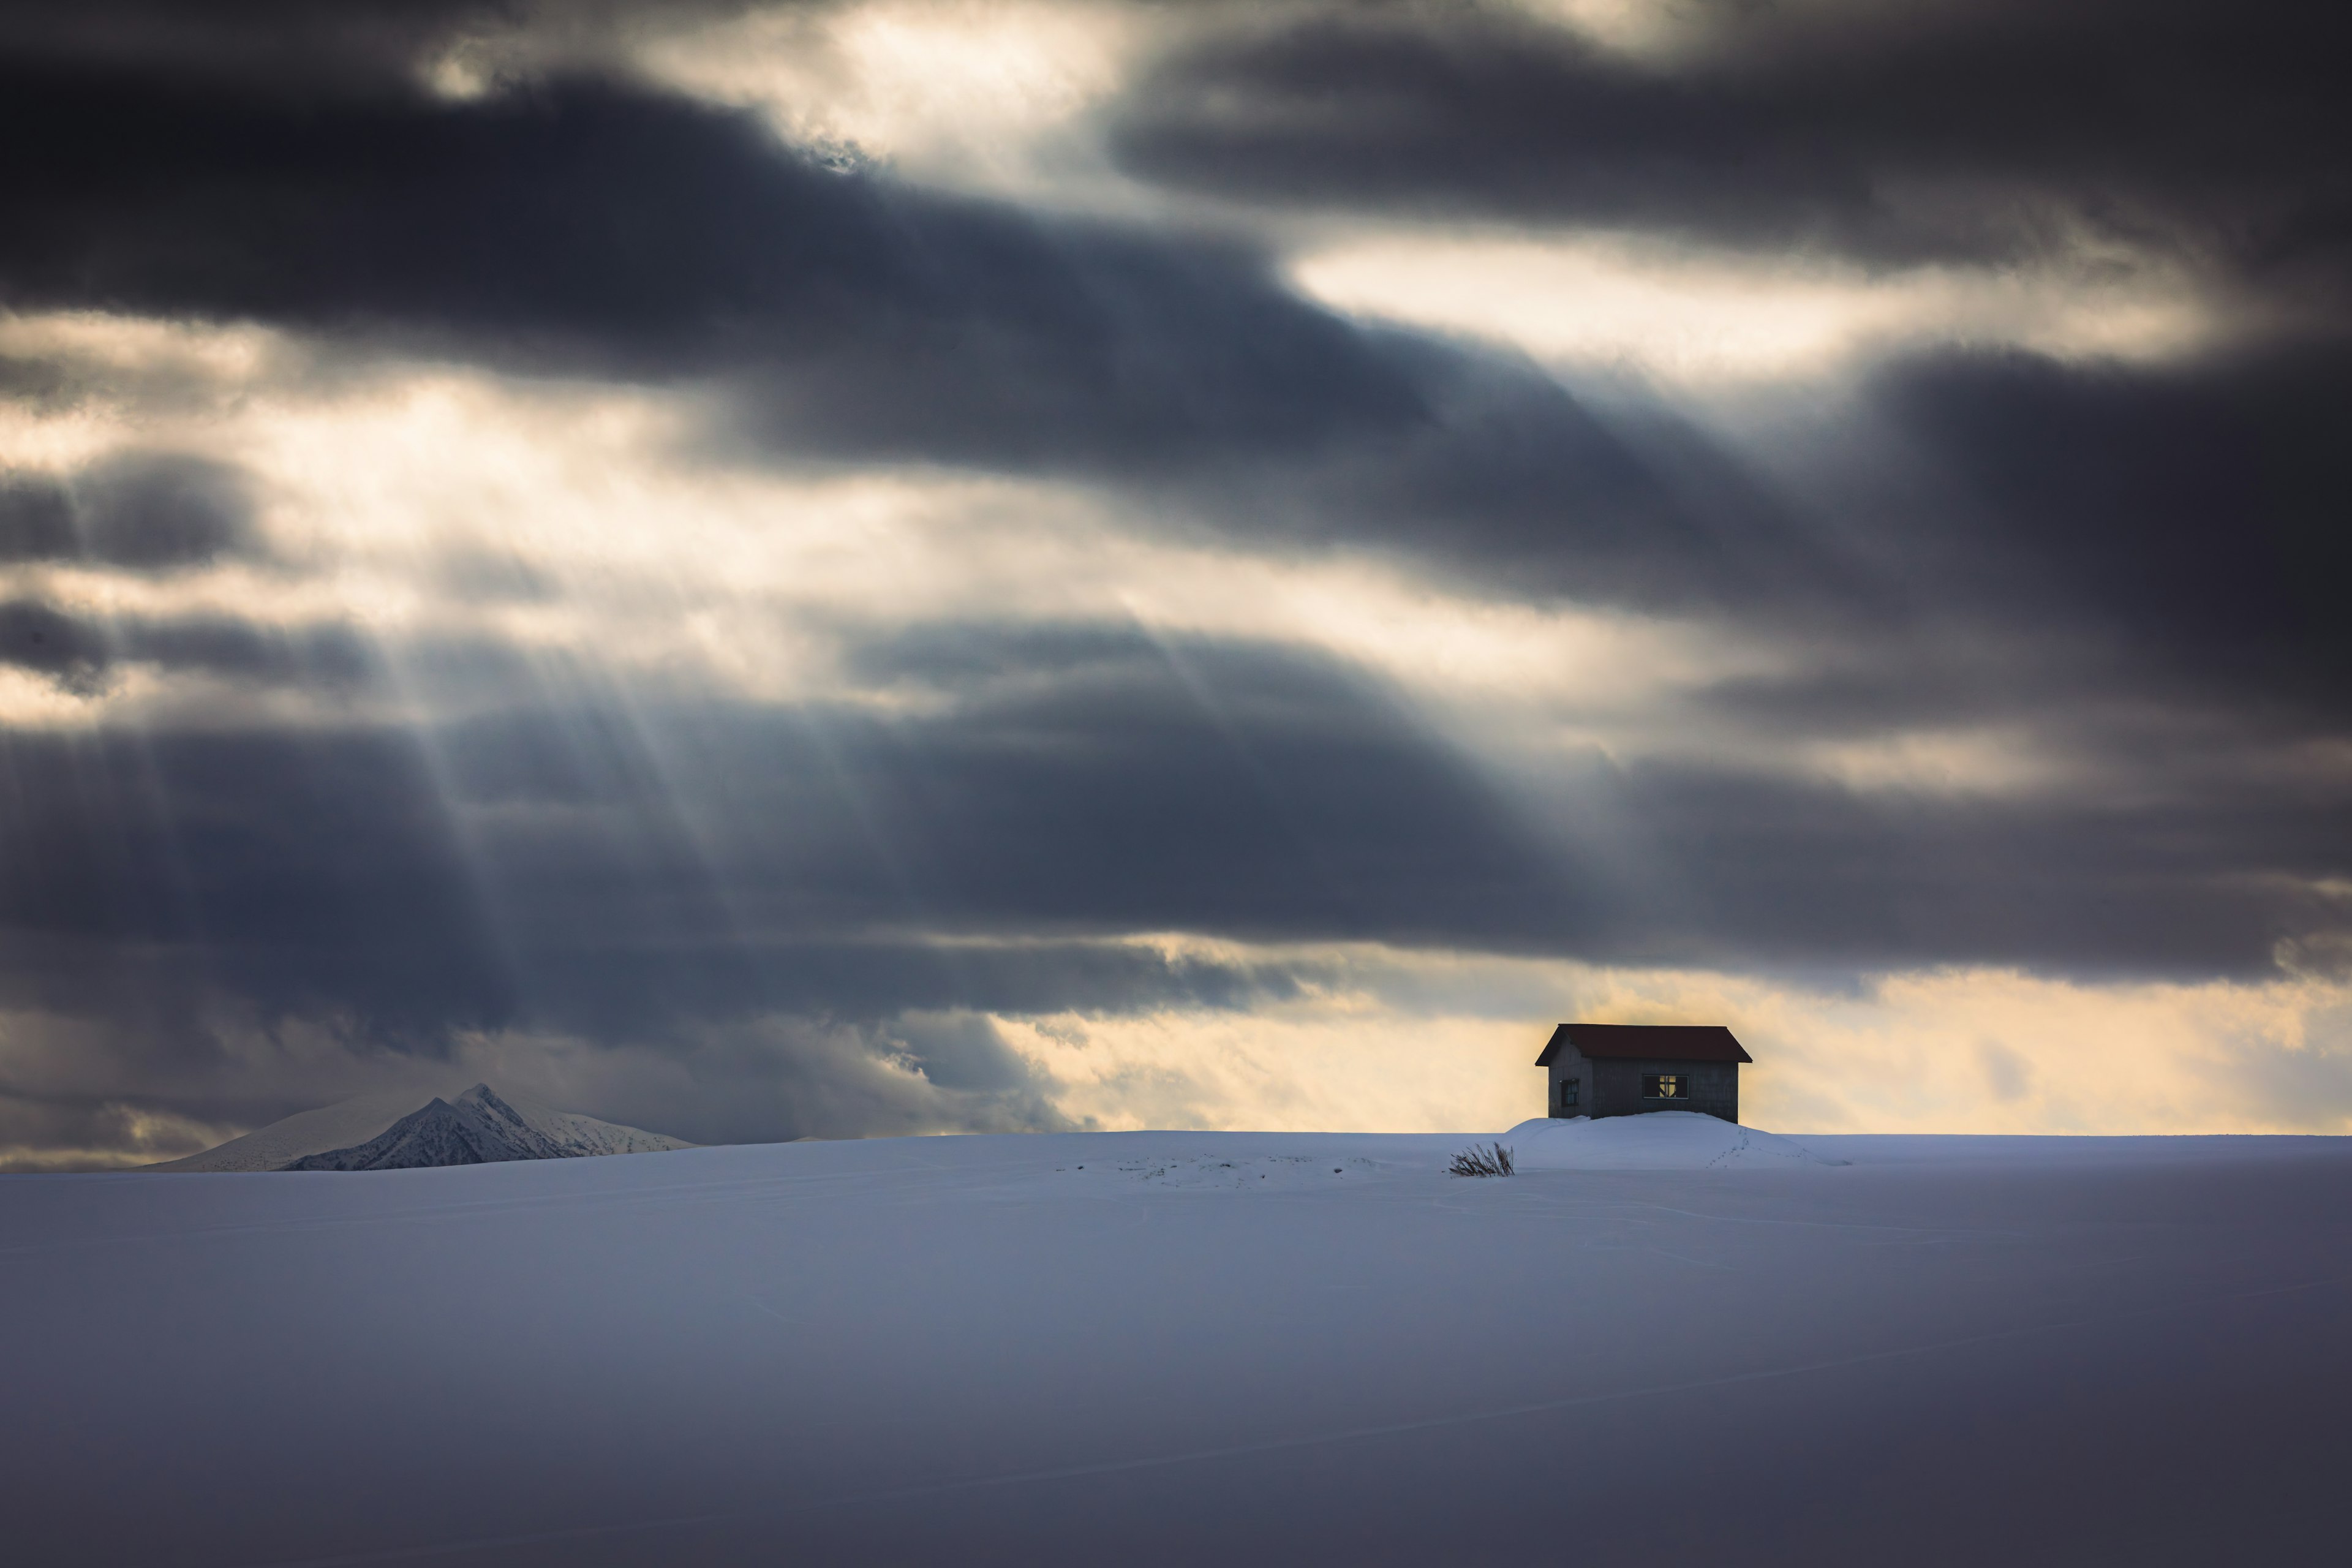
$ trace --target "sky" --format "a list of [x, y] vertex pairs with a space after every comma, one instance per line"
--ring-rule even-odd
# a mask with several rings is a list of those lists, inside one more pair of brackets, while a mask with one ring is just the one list
[[620, 0], [0, 0], [0, 1169], [97, 1169], [168, 1158], [348, 1095], [476, 1082], [698, 1142], [1136, 1127], [1479, 1131], [1541, 1113], [1537, 1052], [1558, 1020], [1727, 1023], [1748, 1047], [1743, 1118], [1790, 1131], [2352, 1132], [2352, 106], [2336, 79], [2352, 18], [2278, 0], [1544, 0], [752, 4]]

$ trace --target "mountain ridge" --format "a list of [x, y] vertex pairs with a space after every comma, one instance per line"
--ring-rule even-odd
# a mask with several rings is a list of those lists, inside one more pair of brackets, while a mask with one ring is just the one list
[[519, 1095], [500, 1095], [486, 1083], [478, 1083], [459, 1095], [432, 1098], [422, 1106], [395, 1094], [375, 1094], [298, 1114], [194, 1155], [146, 1168], [164, 1173], [383, 1170], [661, 1152], [694, 1147], [681, 1140], [550, 1107]]

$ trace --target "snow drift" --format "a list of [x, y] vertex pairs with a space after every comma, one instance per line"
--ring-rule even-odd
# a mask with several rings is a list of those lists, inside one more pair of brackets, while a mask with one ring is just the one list
[[1812, 1152], [1803, 1142], [1687, 1111], [1659, 1111], [1627, 1117], [1532, 1120], [1519, 1124], [1496, 1141], [1512, 1150], [1518, 1170], [1706, 1170], [1734, 1168], [1803, 1168], [1844, 1163]]

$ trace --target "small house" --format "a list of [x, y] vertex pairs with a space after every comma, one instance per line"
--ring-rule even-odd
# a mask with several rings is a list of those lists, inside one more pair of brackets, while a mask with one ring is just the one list
[[1738, 1122], [1738, 1067], [1753, 1060], [1727, 1027], [1719, 1026], [1637, 1026], [1572, 1023], [1559, 1025], [1536, 1063], [1549, 1070], [1549, 1113], [1552, 1118], [1606, 1117], [1664, 1110], [1689, 1110]]

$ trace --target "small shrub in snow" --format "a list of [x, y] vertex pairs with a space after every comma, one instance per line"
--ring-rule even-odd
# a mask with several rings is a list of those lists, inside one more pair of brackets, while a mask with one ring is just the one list
[[1486, 1146], [1473, 1145], [1470, 1149], [1456, 1154], [1448, 1168], [1452, 1175], [1477, 1177], [1510, 1176], [1514, 1174], [1513, 1151], [1497, 1143]]

